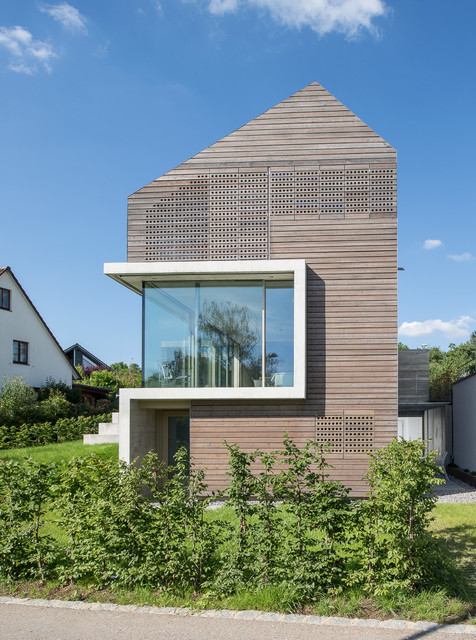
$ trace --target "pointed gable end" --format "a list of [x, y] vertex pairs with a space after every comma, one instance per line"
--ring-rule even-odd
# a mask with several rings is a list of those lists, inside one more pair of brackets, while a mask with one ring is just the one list
[[287, 215], [293, 223], [308, 221], [345, 218], [396, 217], [396, 150], [315, 81], [130, 196], [128, 210], [128, 261], [222, 260], [267, 259], [272, 255], [273, 220]]
[[314, 82], [299, 91], [191, 158], [178, 168], [188, 170], [220, 163], [230, 163], [234, 166], [255, 166], [259, 164], [293, 165], [320, 162], [362, 161], [377, 162], [394, 157], [396, 152], [388, 143], [318, 83]]

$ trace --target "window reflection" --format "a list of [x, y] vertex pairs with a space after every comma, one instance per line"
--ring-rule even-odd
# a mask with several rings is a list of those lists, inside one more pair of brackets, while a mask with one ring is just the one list
[[294, 291], [292, 285], [289, 281], [266, 281], [266, 385], [283, 387], [293, 386], [294, 380]]
[[[230, 387], [293, 386], [293, 291], [292, 282], [265, 283], [261, 281], [209, 282], [148, 282], [144, 283], [144, 361], [145, 387]], [[266, 320], [263, 321], [264, 297], [266, 301]], [[263, 333], [266, 333], [266, 345], [263, 347]], [[265, 354], [265, 371], [263, 372], [263, 354]]]

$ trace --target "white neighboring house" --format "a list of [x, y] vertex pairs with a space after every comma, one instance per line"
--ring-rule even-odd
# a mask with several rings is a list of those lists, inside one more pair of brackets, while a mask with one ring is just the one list
[[78, 379], [79, 375], [73, 367], [50, 330], [13, 273], [10, 267], [2, 267], [0, 271], [0, 386], [3, 375], [10, 378], [20, 374], [31, 387], [41, 387], [48, 378], [63, 382], [71, 386], [72, 379]]

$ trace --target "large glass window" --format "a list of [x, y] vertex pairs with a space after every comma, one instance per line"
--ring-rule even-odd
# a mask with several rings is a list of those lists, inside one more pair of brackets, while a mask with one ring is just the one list
[[293, 386], [293, 282], [239, 281], [145, 282], [143, 286], [144, 382], [147, 387], [238, 387]]

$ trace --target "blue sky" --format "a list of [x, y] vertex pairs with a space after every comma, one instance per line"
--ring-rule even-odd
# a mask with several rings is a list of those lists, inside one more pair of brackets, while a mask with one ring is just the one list
[[476, 300], [475, 121], [476, 3], [471, 0], [292, 0], [77, 0], [58, 3], [21, 0], [0, 6], [0, 137], [1, 251], [0, 266], [10, 265], [63, 348], [78, 342], [105, 361], [140, 362], [140, 298], [102, 275], [103, 263], [126, 260], [126, 196], [313, 81], [318, 81], [398, 150], [399, 192], [399, 264], [406, 269], [399, 274], [399, 338], [410, 346], [447, 344], [466, 340], [476, 327]]

